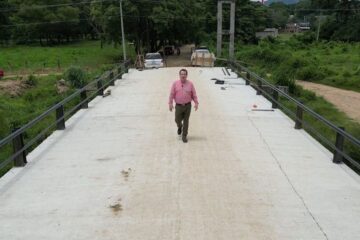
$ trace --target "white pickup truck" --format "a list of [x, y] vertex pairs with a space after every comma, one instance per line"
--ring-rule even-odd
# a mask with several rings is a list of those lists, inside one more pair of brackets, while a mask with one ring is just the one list
[[194, 66], [209, 67], [213, 67], [216, 59], [214, 54], [210, 52], [208, 48], [205, 47], [201, 47], [194, 50], [191, 56], [191, 65]]

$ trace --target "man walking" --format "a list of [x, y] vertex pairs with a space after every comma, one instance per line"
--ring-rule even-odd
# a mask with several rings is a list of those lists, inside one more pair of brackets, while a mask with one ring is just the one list
[[175, 81], [172, 85], [169, 98], [169, 110], [172, 111], [174, 107], [173, 106], [173, 100], [176, 104], [175, 109], [175, 121], [177, 125], [178, 129], [177, 131], [178, 135], [182, 135], [182, 140], [185, 144], [187, 141], [187, 137], [188, 131], [189, 121], [191, 110], [191, 101], [193, 100], [195, 104], [195, 112], [198, 108], [198, 100], [194, 86], [191, 81], [187, 80], [188, 73], [186, 69], [181, 69], [179, 72], [180, 80]]

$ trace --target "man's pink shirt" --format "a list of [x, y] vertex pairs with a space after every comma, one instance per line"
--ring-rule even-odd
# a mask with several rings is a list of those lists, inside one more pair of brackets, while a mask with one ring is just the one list
[[199, 105], [197, 96], [196, 91], [192, 82], [188, 80], [185, 81], [185, 83], [182, 83], [181, 80], [176, 80], [172, 85], [170, 94], [169, 99], [169, 105], [173, 105], [173, 100], [175, 100], [175, 103], [180, 104], [185, 104], [190, 102], [193, 100], [195, 103], [195, 105]]

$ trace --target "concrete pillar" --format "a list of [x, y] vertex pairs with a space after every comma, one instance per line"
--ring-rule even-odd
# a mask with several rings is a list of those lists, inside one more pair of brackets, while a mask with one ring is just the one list
[[217, 21], [217, 57], [219, 57], [221, 56], [222, 44], [222, 1], [218, 1]]
[[235, 1], [232, 1], [231, 4], [230, 21], [230, 35], [229, 52], [229, 56], [230, 60], [234, 60], [234, 43], [235, 25]]
[[[229, 34], [230, 36], [229, 51], [229, 60], [234, 60], [234, 45], [235, 25], [235, 0], [218, 0], [217, 24], [217, 57], [221, 57], [222, 47], [222, 35], [225, 34]], [[223, 3], [229, 4], [231, 5], [230, 18], [230, 30], [223, 30], [222, 27], [222, 4], [225, 4]]]

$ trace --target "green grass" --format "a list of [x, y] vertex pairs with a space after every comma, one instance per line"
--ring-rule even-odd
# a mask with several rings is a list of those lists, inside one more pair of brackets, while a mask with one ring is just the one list
[[315, 82], [349, 90], [360, 92], [360, 43], [323, 42], [307, 44], [295, 38], [281, 38], [271, 41], [265, 40], [260, 42], [259, 45], [238, 45], [236, 49], [237, 59], [241, 61], [246, 62], [249, 66], [253, 66], [257, 72], [268, 73], [273, 73], [277, 71], [284, 71], [285, 68], [290, 71], [295, 79]]
[[[0, 48], [0, 51], [3, 57], [0, 58], [0, 66], [7, 74], [10, 69], [2, 66], [8, 62], [11, 62], [13, 73], [21, 71], [28, 73], [38, 72], [46, 61], [48, 76], [35, 76], [35, 85], [24, 90], [21, 95], [15, 97], [3, 91], [0, 91], [0, 140], [9, 134], [16, 127], [21, 127], [75, 91], [71, 86], [67, 92], [60, 94], [58, 93], [55, 85], [58, 80], [65, 77], [62, 74], [67, 68], [73, 65], [79, 66], [86, 71], [87, 83], [105, 71], [113, 68], [113, 63], [122, 61], [120, 48], [114, 48], [106, 44], [102, 50], [100, 47], [100, 43], [95, 41], [89, 41], [80, 43], [54, 47], [41, 47], [19, 46], [8, 48]], [[44, 129], [55, 121], [55, 113], [53, 113], [35, 125], [25, 132], [24, 137], [25, 144], [37, 135]], [[0, 163], [9, 157], [12, 151], [12, 144], [8, 144], [0, 149]], [[30, 151], [45, 139], [55, 129], [53, 128], [40, 139], [28, 150]], [[65, 111], [69, 110], [79, 102], [79, 98], [77, 97], [65, 106]], [[13, 165], [11, 162], [6, 168], [0, 170], [0, 176], [7, 172]], [[61, 59], [61, 69], [57, 68], [57, 59]], [[133, 57], [132, 50], [130, 47], [128, 56]], [[29, 77], [21, 77], [22, 81], [26, 80]], [[60, 72], [60, 74], [54, 74]]]
[[[115, 48], [110, 45], [105, 45], [101, 50], [99, 41], [87, 41], [86, 42], [50, 47], [30, 46], [0, 47], [1, 56], [0, 61], [0, 68], [4, 69], [5, 74], [16, 74], [24, 72], [29, 73], [47, 71], [45, 72], [54, 71], [62, 71], [72, 65], [80, 66], [80, 67], [92, 69], [97, 68], [103, 64], [108, 64], [118, 62], [122, 59], [122, 46]], [[129, 47], [128, 51], [132, 57], [133, 50]]]
[[[51, 107], [76, 91], [76, 89], [70, 87], [68, 91], [64, 93], [58, 93], [55, 85], [61, 76], [49, 75], [50, 76], [40, 77], [36, 79], [37, 85], [27, 89], [26, 89], [24, 93], [17, 97], [13, 97], [8, 94], [2, 94], [0, 100], [0, 123], [2, 123], [0, 129], [0, 140], [10, 134], [12, 129], [23, 126], [47, 110]], [[26, 131], [23, 135], [25, 144], [27, 143], [47, 127], [55, 123], [55, 110], [46, 117]], [[12, 151], [11, 142], [4, 147], [0, 149], [0, 163], [8, 158]], [[76, 97], [64, 105], [65, 113], [68, 112], [80, 102], [80, 97]], [[32, 150], [52, 133], [56, 126], [53, 126], [50, 130], [26, 151], [28, 152]], [[5, 168], [0, 170], [0, 177], [10, 169], [14, 165], [11, 163]], [[89, 75], [87, 82], [94, 78]], [[93, 92], [88, 93], [93, 95]]]
[[[345, 130], [358, 139], [360, 138], [360, 123], [353, 120], [343, 113], [336, 109], [333, 105], [322, 98], [317, 96], [313, 93], [294, 85], [294, 79], [311, 81], [349, 90], [360, 92], [360, 43], [322, 42], [308, 42], [305, 35], [300, 34], [295, 38], [288, 34], [282, 35], [277, 39], [268, 39], [260, 41], [258, 45], [254, 45], [238, 44], [235, 51], [236, 59], [244, 64], [252, 71], [274, 84], [277, 84], [279, 80], [285, 80], [282, 76], [286, 77], [285, 81], [289, 87], [293, 85], [292, 96], [302, 101], [308, 107], [324, 117], [337, 126], [345, 127]], [[327, 139], [332, 143], [335, 143], [336, 133], [326, 125], [309, 114], [304, 113], [304, 120]], [[345, 152], [360, 163], [360, 149], [348, 141], [344, 141]], [[281, 103], [295, 113], [297, 109], [295, 105], [286, 100], [282, 99]], [[305, 128], [311, 135], [331, 151], [333, 150], [321, 139], [314, 133]], [[220, 61], [216, 63], [222, 65]]]
[[[13, 97], [5, 93], [1, 93], [0, 104], [0, 119], [2, 119], [3, 125], [0, 134], [0, 140], [6, 136], [16, 127], [20, 127], [36, 117], [69, 94], [75, 90], [70, 89], [67, 93], [62, 94], [58, 94], [55, 85], [58, 77], [53, 75], [48, 76], [37, 79], [37, 85], [27, 89], [25, 91], [20, 97]], [[49, 125], [55, 118], [54, 114], [46, 118], [37, 124], [24, 134], [25, 142], [38, 134], [44, 127]], [[9, 155], [11, 148], [8, 144], [5, 148], [0, 149], [0, 162], [6, 159]], [[9, 164], [8, 168], [0, 170], [0, 176], [8, 170], [13, 164]]]
[[279, 33], [278, 38], [284, 41], [286, 41], [290, 39], [293, 35], [293, 33]]

